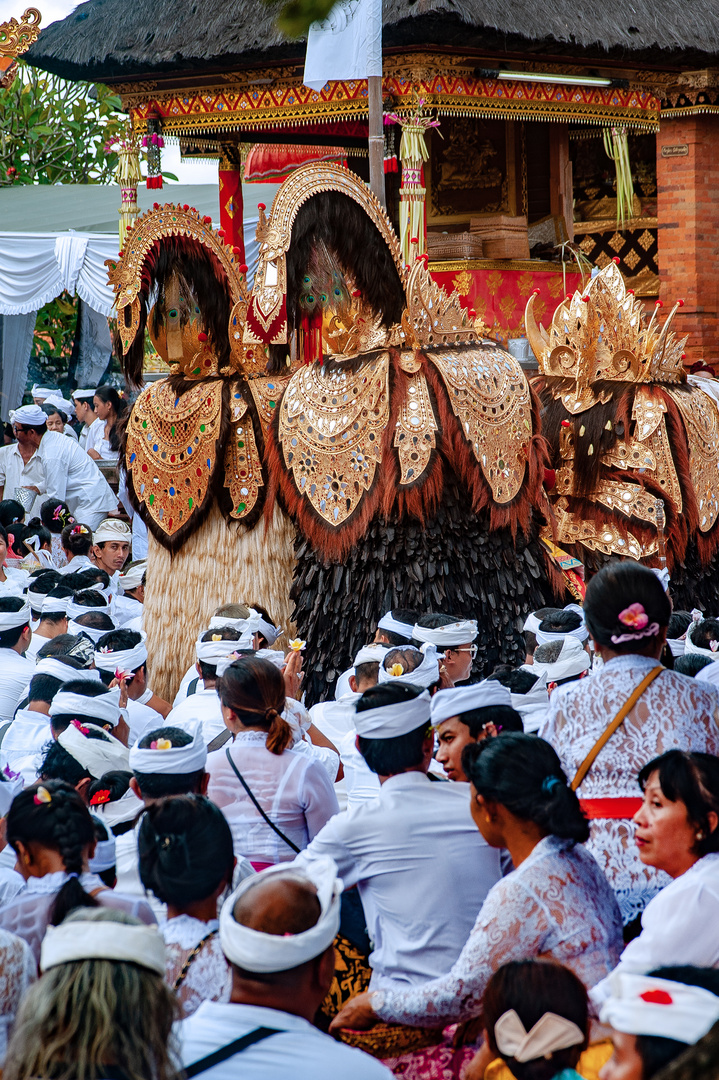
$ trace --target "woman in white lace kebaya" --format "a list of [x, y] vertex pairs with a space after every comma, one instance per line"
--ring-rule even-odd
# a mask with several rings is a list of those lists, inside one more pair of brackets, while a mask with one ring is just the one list
[[577, 790], [591, 825], [589, 847], [616, 893], [625, 924], [637, 917], [652, 897], [670, 880], [667, 874], [641, 862], [635, 845], [632, 819], [640, 804], [636, 777], [646, 763], [671, 748], [719, 754], [719, 695], [711, 686], [663, 668], [659, 664], [672, 607], [656, 575], [638, 564], [629, 561], [606, 565], [588, 584], [584, 607], [586, 625], [605, 664], [596, 674], [551, 695], [548, 717], [539, 734], [554, 747], [570, 780], [610, 723], [650, 672], [658, 668], [659, 675], [648, 685], [622, 723], [597, 756]]
[[230, 829], [220, 810], [204, 796], [184, 794], [150, 803], [141, 821], [138, 843], [140, 877], [145, 888], [167, 905], [168, 919], [159, 927], [166, 944], [166, 981], [178, 996], [184, 1018], [194, 1013], [203, 1001], [229, 1002], [232, 983], [231, 969], [221, 950], [218, 932], [218, 900], [232, 882], [235, 861]]
[[234, 735], [234, 742], [208, 755], [206, 768], [209, 775], [208, 795], [222, 810], [231, 828], [236, 855], [248, 858], [257, 869], [293, 859], [297, 851], [303, 849], [339, 809], [332, 782], [325, 768], [315, 757], [291, 748], [293, 739], [291, 728], [281, 715], [285, 706], [285, 689], [282, 675], [275, 665], [261, 658], [246, 656], [233, 662], [216, 682], [225, 723]]
[[470, 781], [471, 812], [477, 826], [490, 846], [508, 848], [515, 869], [490, 889], [468, 940], [455, 964], [446, 975], [406, 990], [369, 992], [352, 999], [333, 1021], [332, 1028], [367, 1028], [381, 1020], [415, 1026], [438, 1027], [479, 1016], [484, 991], [493, 972], [510, 960], [548, 958], [568, 966], [588, 987], [595, 984], [615, 966], [622, 948], [621, 919], [613, 893], [592, 856], [582, 846], [589, 828], [551, 746], [527, 734], [507, 733], [464, 749], [463, 768]]

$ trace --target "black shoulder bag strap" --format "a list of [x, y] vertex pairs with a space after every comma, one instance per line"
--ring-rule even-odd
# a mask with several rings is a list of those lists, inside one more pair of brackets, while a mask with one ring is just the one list
[[275, 1034], [280, 1033], [279, 1029], [260, 1027], [246, 1035], [237, 1039], [212, 1053], [186, 1067], [184, 1074], [188, 1080], [210, 1069], [247, 1048]]
[[280, 838], [295, 852], [299, 853], [301, 849], [282, 832], [273, 822], [259, 803], [245, 780], [233, 761], [229, 748], [227, 748], [226, 755], [231, 767], [257, 810], [265, 821]]

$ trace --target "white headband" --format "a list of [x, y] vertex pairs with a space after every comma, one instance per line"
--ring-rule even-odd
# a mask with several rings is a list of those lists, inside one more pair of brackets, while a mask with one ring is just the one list
[[100, 524], [94, 534], [93, 540], [95, 544], [106, 542], [111, 542], [130, 543], [132, 536], [132, 532], [129, 526], [124, 522], [116, 518], [106, 518]]
[[49, 388], [40, 386], [36, 384], [32, 386], [31, 396], [36, 397], [45, 398], [50, 395], [59, 393], [59, 390], [55, 388]]
[[[98, 629], [91, 627], [85, 626], [77, 622], [73, 619], [69, 619], [68, 624], [68, 633], [76, 635], [84, 634], [95, 644], [106, 634], [112, 631], [108, 629]], [[103, 609], [94, 609], [98, 611]]]
[[252, 649], [253, 645], [253, 635], [260, 630], [260, 618], [259, 614], [253, 611], [247, 619], [228, 619], [222, 616], [213, 616], [210, 620], [209, 629], [214, 629], [221, 627], [229, 626], [239, 631], [241, 636], [236, 643], [236, 648], [247, 649]]
[[41, 426], [47, 422], [47, 416], [39, 405], [33, 404], [22, 406], [13, 412], [12, 417], [12, 422], [24, 426]]
[[116, 847], [114, 835], [111, 832], [107, 840], [97, 840], [94, 855], [89, 861], [89, 872], [98, 874], [111, 869], [116, 866]]
[[147, 564], [144, 560], [128, 568], [126, 572], [120, 574], [119, 581], [120, 590], [123, 592], [131, 591], [139, 587], [142, 583], [143, 576], [145, 575]]
[[692, 1045], [705, 1035], [719, 1019], [719, 997], [700, 987], [639, 974], [622, 973], [615, 971], [609, 977], [610, 998], [601, 1006], [600, 1022], [609, 1024], [614, 1030], [628, 1034], [664, 1037]]
[[58, 736], [57, 741], [66, 751], [97, 780], [106, 772], [115, 770], [128, 771], [128, 750], [118, 740], [110, 736], [100, 728], [93, 726], [91, 730], [100, 737], [91, 738], [84, 735], [76, 723], [72, 723]]
[[696, 622], [692, 622], [689, 627], [685, 639], [685, 653], [699, 655], [707, 657], [713, 661], [719, 659], [719, 642], [710, 642], [710, 645], [714, 643], [717, 647], [716, 649], [700, 647], [693, 642], [691, 638], [691, 634], [695, 626], [700, 625], [703, 620]]
[[378, 629], [382, 629], [406, 638], [408, 642], [412, 640], [414, 628], [411, 624], [404, 623], [395, 619], [390, 611], [385, 614], [378, 622]]
[[[222, 950], [229, 961], [246, 970], [257, 973], [269, 973], [290, 970], [322, 954], [332, 943], [339, 929], [340, 917], [340, 897], [343, 887], [333, 860], [327, 856], [318, 856], [300, 870], [279, 864], [245, 879], [224, 903], [220, 914], [219, 931]], [[238, 899], [259, 884], [266, 882], [277, 873], [290, 880], [312, 884], [316, 887], [321, 913], [317, 923], [306, 931], [295, 934], [274, 935], [248, 928], [235, 920], [233, 912]]]
[[24, 787], [22, 776], [18, 776], [10, 780], [3, 779], [0, 783], [0, 818], [4, 818], [7, 814], [15, 797]]
[[41, 615], [45, 615], [51, 613], [61, 612], [67, 614], [70, 598], [66, 596], [64, 597], [45, 595], [42, 602], [41, 609]]
[[559, 655], [554, 662], [542, 662], [537, 660], [536, 655], [532, 667], [532, 671], [539, 676], [546, 675], [547, 683], [560, 681], [582, 673], [589, 669], [591, 662], [590, 658], [580, 640], [568, 634], [562, 638], [562, 645]]
[[60, 680], [63, 684], [68, 682], [77, 681], [100, 682], [100, 676], [96, 669], [82, 668], [75, 668], [62, 662], [60, 657], [47, 657], [40, 660], [36, 665], [35, 674], [46, 674]]
[[[386, 655], [378, 670], [378, 681], [380, 685], [388, 683], [398, 683], [428, 688], [439, 680], [439, 655], [434, 645], [430, 643], [425, 643], [420, 651], [411, 646], [400, 646], [396, 648], [407, 649], [424, 654], [421, 663], [413, 670], [404, 672], [396, 675], [391, 672], [395, 664], [391, 664], [389, 671], [385, 666], [387, 662]], [[398, 661], [397, 666], [403, 667]]]
[[256, 657], [267, 661], [274, 664], [280, 670], [286, 666], [286, 660], [285, 655], [282, 650], [267, 649], [260, 649], [255, 652]]
[[380, 644], [371, 644], [361, 648], [355, 657], [354, 662], [354, 667], [368, 663], [381, 663], [388, 650], [387, 646]]
[[251, 608], [251, 619], [256, 620], [257, 626], [257, 630], [262, 633], [269, 645], [273, 645], [282, 632], [282, 631], [273, 624], [267, 621], [262, 615]]
[[437, 726], [448, 719], [476, 709], [501, 705], [511, 706], [511, 695], [510, 690], [496, 680], [486, 680], [480, 683], [440, 690], [432, 697], [430, 713], [432, 725]]
[[235, 653], [240, 646], [240, 640], [228, 640], [220, 638], [218, 634], [218, 640], [203, 641], [198, 639], [195, 644], [196, 655], [197, 660], [213, 666], [216, 666], [220, 660], [226, 659], [231, 654]]
[[517, 1012], [512, 1009], [504, 1013], [495, 1023], [494, 1036], [496, 1046], [503, 1058], [513, 1058], [518, 1064], [550, 1056], [553, 1052], [585, 1042], [585, 1035], [577, 1025], [567, 1019], [552, 1012], [545, 1013], [527, 1032]]
[[430, 714], [430, 695], [426, 689], [421, 694], [413, 699], [360, 712], [355, 711], [355, 729], [361, 737], [376, 739], [388, 739], [406, 734], [429, 722]]
[[16, 612], [4, 611], [0, 611], [0, 632], [19, 628], [31, 622], [31, 607], [30, 603], [26, 601], [22, 608]]
[[70, 418], [75, 416], [75, 409], [73, 403], [69, 400], [63, 398], [58, 392], [54, 392], [45, 399], [44, 404], [47, 406], [52, 406], [66, 414]]
[[89, 807], [91, 812], [101, 818], [105, 826], [110, 830], [115, 826], [134, 820], [144, 809], [144, 801], [138, 798], [132, 790], [130, 787], [120, 799]]
[[106, 647], [95, 650], [94, 657], [96, 667], [103, 671], [112, 672], [117, 670], [128, 671], [133, 671], [147, 662], [148, 656], [146, 645], [146, 632], [141, 632], [141, 641], [131, 649], [110, 650]]
[[192, 735], [192, 742], [184, 746], [172, 747], [168, 738], [158, 737], [149, 748], [140, 748], [137, 742], [131, 749], [129, 755], [129, 768], [135, 773], [157, 775], [183, 775], [204, 770], [207, 759], [207, 750], [202, 731], [202, 725], [198, 720], [188, 732]]
[[119, 687], [106, 693], [92, 697], [77, 693], [60, 690], [54, 697], [49, 708], [49, 714], [51, 718], [58, 715], [71, 715], [78, 718], [89, 718], [111, 724], [114, 728], [119, 722], [121, 713], [119, 705]]
[[98, 959], [134, 963], [164, 977], [166, 967], [165, 944], [156, 927], [132, 925], [111, 921], [98, 922], [76, 920], [63, 923], [56, 927], [48, 926], [41, 948], [40, 969], [42, 973], [53, 967], [77, 961]]
[[[78, 604], [73, 598], [69, 598], [66, 609], [68, 617], [74, 620], [90, 613], [95, 613], [109, 614], [107, 602], [107, 598], [103, 597], [106, 603], [100, 606], [90, 606]], [[107, 633], [111, 631], [104, 631]]]
[[429, 642], [435, 645], [439, 650], [473, 642], [478, 634], [478, 625], [476, 620], [459, 620], [439, 627], [431, 628], [423, 627], [415, 624], [412, 633], [413, 638], [422, 642]]
[[552, 641], [563, 640], [568, 637], [572, 637], [577, 639], [582, 643], [587, 640], [589, 636], [589, 632], [583, 622], [579, 627], [565, 632], [557, 632], [543, 631], [538, 628], [535, 633], [537, 641], [537, 645], [542, 645], [547, 644]]
[[90, 398], [94, 398], [95, 393], [95, 389], [85, 389], [79, 388], [71, 392], [71, 398], [75, 399], [76, 398], [81, 399]]
[[525, 620], [523, 627], [523, 632], [530, 632], [536, 635], [539, 629], [541, 620], [533, 613], [530, 613]]
[[676, 657], [684, 655], [686, 650], [686, 634], [683, 637], [675, 639], [666, 638], [666, 643], [669, 647], [673, 657]]

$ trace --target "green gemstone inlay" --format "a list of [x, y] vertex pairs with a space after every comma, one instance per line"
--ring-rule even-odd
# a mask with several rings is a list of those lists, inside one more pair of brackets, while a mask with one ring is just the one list
[[274, 409], [276, 405], [276, 403], [274, 400], [270, 400], [269, 403], [269, 407], [272, 409]]
[[200, 426], [200, 432], [202, 432], [204, 433], [206, 429], [206, 425], [202, 424]]
[[238, 505], [237, 510], [238, 513], [243, 512], [246, 508], [246, 503], [243, 502]]
[[238, 440], [238, 448], [244, 448], [245, 444], [244, 441], [240, 440], [239, 442]]
[[193, 501], [192, 497], [189, 497], [188, 500], [188, 507], [191, 509], [193, 506]]
[[149, 499], [149, 505], [151, 506], [154, 504], [155, 496], [154, 494], [150, 494]]

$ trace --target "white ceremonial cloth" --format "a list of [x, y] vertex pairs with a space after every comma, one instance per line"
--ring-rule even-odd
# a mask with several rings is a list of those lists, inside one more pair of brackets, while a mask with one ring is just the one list
[[202, 726], [204, 740], [207, 745], [218, 735], [227, 730], [222, 717], [221, 705], [219, 697], [215, 689], [199, 689], [193, 694], [187, 697], [171, 710], [164, 722], [164, 726], [174, 726], [184, 730], [189, 730], [194, 723], [199, 720]]
[[486, 895], [501, 876], [499, 849], [490, 848], [472, 821], [466, 785], [430, 781], [424, 774], [414, 772], [392, 776], [382, 785], [377, 798], [333, 817], [295, 861], [302, 868], [319, 856], [331, 856], [347, 890], [357, 884], [374, 949], [369, 959], [373, 972], [370, 988], [404, 988], [445, 974], [456, 961], [470, 933]]
[[266, 749], [266, 733], [259, 731], [245, 731], [238, 734], [234, 742], [208, 755], [206, 770], [210, 775], [207, 796], [221, 808], [231, 828], [235, 852], [253, 861], [276, 863], [292, 861], [295, 853], [264, 821], [239, 782], [226, 757], [227, 749], [260, 804], [279, 829], [302, 850], [338, 810], [337, 800], [331, 782], [323, 765], [312, 755], [288, 748], [279, 756]]
[[113, 314], [114, 306], [112, 291], [107, 282], [106, 259], [116, 259], [118, 252], [117, 236], [93, 233], [80, 233], [71, 230], [63, 233], [26, 233], [0, 232], [0, 314], [12, 315], [36, 311], [66, 290], [77, 295], [94, 310], [108, 317]]
[[35, 673], [35, 665], [34, 661], [18, 654], [14, 649], [0, 649], [0, 722], [6, 722], [12, 720], [16, 709], [25, 689]]
[[[710, 853], [701, 858], [685, 873], [673, 880], [650, 901], [641, 916], [642, 932], [625, 947], [616, 971], [643, 974], [665, 966], [690, 966], [719, 968], [719, 853]], [[593, 989], [590, 996], [597, 1007], [612, 994], [608, 976]]]
[[0, 747], [0, 765], [3, 769], [7, 766], [13, 773], [20, 773], [26, 787], [35, 782], [42, 757], [43, 748], [53, 740], [49, 715], [27, 709], [19, 709], [16, 713], [11, 725], [6, 732]]
[[0, 583], [0, 596], [17, 596], [20, 598], [25, 598], [24, 590], [29, 580], [29, 574], [24, 570], [19, 567], [15, 567], [5, 566], [6, 581]]
[[42, 438], [37, 453], [43, 465], [47, 497], [55, 497], [66, 502], [71, 512], [79, 522], [94, 528], [108, 512], [116, 509], [118, 501], [93, 460], [74, 442], [58, 432], [49, 431]]
[[87, 555], [76, 555], [71, 558], [69, 562], [59, 569], [59, 574], [64, 575], [74, 573], [90, 568], [94, 569], [94, 565]]
[[118, 627], [122, 627], [132, 619], [143, 614], [143, 604], [139, 601], [131, 597], [122, 595], [113, 595], [110, 607], [110, 615]]
[[[719, 754], [719, 695], [715, 688], [671, 670], [664, 670], [645, 691], [637, 704], [600, 753], [579, 788], [579, 798], [638, 797], [637, 774], [647, 762], [671, 748]], [[556, 689], [550, 699], [546, 721], [539, 733], [557, 751], [566, 775], [571, 779], [602, 732], [657, 661], [631, 653], [608, 661], [600, 670], [581, 680]], [[586, 846], [594, 855], [616, 893], [625, 923], [631, 921], [669, 880], [667, 875], [641, 863], [634, 841], [634, 827], [629, 819], [597, 819], [590, 821], [590, 839]]]
[[204, 1001], [189, 1018], [179, 1023], [175, 1029], [180, 1041], [180, 1054], [183, 1065], [187, 1066], [261, 1026], [278, 1029], [282, 1032], [245, 1049], [239, 1057], [230, 1058], [203, 1073], [203, 1080], [236, 1080], [239, 1074], [258, 1080], [275, 1080], [279, 1077], [291, 1077], [295, 1080], [390, 1080], [392, 1073], [377, 1060], [357, 1049], [343, 1045], [320, 1031], [304, 1019], [295, 1015], [260, 1006]]

